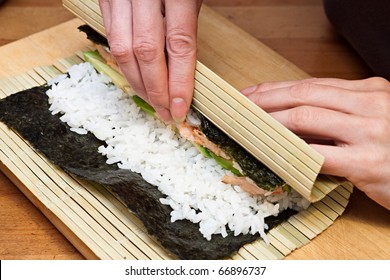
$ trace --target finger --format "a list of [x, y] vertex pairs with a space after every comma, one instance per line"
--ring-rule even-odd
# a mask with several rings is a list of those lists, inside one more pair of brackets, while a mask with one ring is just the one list
[[361, 128], [362, 118], [360, 117], [326, 109], [307, 106], [301, 106], [295, 108], [271, 113], [271, 116], [281, 123], [290, 130], [299, 135], [311, 138], [339, 141], [345, 143], [355, 143], [355, 140], [357, 132]]
[[176, 122], [181, 122], [185, 117], [191, 103], [194, 87], [194, 77], [196, 58], [197, 19], [200, 6], [198, 1], [189, 1], [166, 0], [165, 3], [166, 18], [167, 34], [166, 43], [168, 55], [169, 83], [169, 90], [171, 102], [171, 112], [172, 116]]
[[99, 0], [99, 5], [102, 15], [103, 20], [103, 24], [105, 28], [106, 36], [108, 39], [111, 26], [111, 12], [110, 1], [108, 0]]
[[164, 35], [163, 18], [161, 11], [161, 1], [149, 0], [132, 0], [133, 12], [133, 50], [138, 62], [146, 92], [151, 104], [156, 110], [156, 111], [164, 121], [170, 121], [171, 117], [169, 111], [168, 76], [164, 51], [165, 39]]
[[274, 82], [267, 82], [256, 85], [246, 88], [241, 91], [244, 95], [249, 95], [253, 93], [259, 92], [263, 92], [275, 89], [285, 88], [308, 83], [336, 87], [354, 91], [361, 91], [365, 92], [370, 91], [375, 91], [389, 89], [390, 83], [385, 79], [377, 77], [358, 80], [349, 80], [333, 78], [312, 78], [301, 80], [297, 80]]
[[111, 16], [110, 22], [111, 22], [109, 35], [108, 39], [110, 47], [110, 51], [116, 60], [122, 72], [132, 87], [135, 92], [147, 101], [146, 91], [145, 90], [139, 68], [132, 49], [133, 36], [132, 27], [132, 19], [131, 2], [127, 0], [117, 0], [115, 1], [111, 1]]
[[353, 161], [351, 157], [351, 152], [347, 148], [335, 146], [325, 145], [311, 144], [310, 146], [324, 156], [325, 160], [323, 165], [321, 168], [321, 173], [324, 174], [342, 177], [349, 177], [351, 173], [351, 170], [349, 170], [349, 167]]
[[367, 154], [367, 150], [363, 151], [355, 150], [356, 147], [340, 147], [316, 145], [311, 146], [325, 157], [325, 161], [321, 169], [321, 173], [340, 177], [344, 177], [378, 203], [390, 209], [390, 193], [387, 188], [389, 175], [386, 168], [384, 169], [380, 167], [387, 166], [383, 162], [379, 163], [377, 159], [373, 161], [366, 162], [368, 157], [373, 156], [376, 158], [375, 153], [371, 153]]
[[381, 105], [376, 102], [367, 102], [367, 99], [373, 97], [373, 95], [361, 92], [352, 91], [347, 89], [332, 86], [313, 83], [299, 83], [289, 87], [281, 88], [277, 88], [260, 93], [254, 93], [248, 96], [249, 99], [268, 112], [278, 111], [305, 105], [319, 107], [338, 111], [350, 114], [355, 114], [365, 116], [369, 116], [375, 113]]

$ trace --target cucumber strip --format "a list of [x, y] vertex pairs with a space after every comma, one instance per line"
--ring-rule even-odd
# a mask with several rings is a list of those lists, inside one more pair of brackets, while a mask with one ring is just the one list
[[233, 161], [225, 159], [225, 158], [219, 156], [212, 152], [208, 150], [208, 152], [213, 159], [223, 168], [230, 171], [234, 174], [238, 176], [243, 176], [239, 170], [234, 167], [233, 166]]
[[196, 143], [193, 143], [194, 146], [198, 149], [201, 154], [208, 158], [209, 158], [213, 157], [211, 156], [211, 152], [206, 148]]
[[85, 60], [93, 65], [96, 70], [103, 73], [112, 79], [113, 83], [127, 93], [131, 94], [129, 95], [134, 95], [129, 84], [125, 78], [119, 73], [113, 69], [108, 65], [106, 63], [103, 57], [96, 51], [87, 51], [83, 53]]
[[135, 94], [132, 98], [135, 104], [140, 107], [143, 111], [150, 115], [154, 116], [155, 112], [155, 109], [140, 97], [136, 95]]
[[208, 158], [212, 158], [223, 168], [230, 171], [234, 174], [238, 176], [243, 176], [239, 170], [233, 167], [233, 162], [217, 155], [208, 149], [196, 143], [193, 143], [196, 148], [198, 149], [201, 154]]

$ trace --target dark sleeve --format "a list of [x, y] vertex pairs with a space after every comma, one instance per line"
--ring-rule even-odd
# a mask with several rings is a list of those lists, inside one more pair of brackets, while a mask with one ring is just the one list
[[375, 74], [390, 80], [390, 0], [323, 0], [325, 12], [329, 20], [337, 30], [351, 45], [365, 61]]

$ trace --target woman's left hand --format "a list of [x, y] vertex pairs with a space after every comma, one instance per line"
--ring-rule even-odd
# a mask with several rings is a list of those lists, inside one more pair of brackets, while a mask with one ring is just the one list
[[375, 77], [363, 80], [352, 81], [337, 79], [310, 79], [298, 81], [291, 81], [264, 83], [245, 89], [241, 92], [289, 129], [306, 140], [315, 149], [325, 157], [325, 162], [322, 168], [322, 173], [346, 178], [375, 201], [390, 210], [390, 84], [387, 80]]

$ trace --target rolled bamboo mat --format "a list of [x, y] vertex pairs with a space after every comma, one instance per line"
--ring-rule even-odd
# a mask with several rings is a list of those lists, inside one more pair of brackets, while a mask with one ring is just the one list
[[[4, 124], [0, 123], [0, 160], [2, 164], [20, 183], [21, 190], [36, 204], [40, 204], [40, 209], [75, 246], [88, 259], [170, 259], [175, 258], [155, 240], [147, 234], [144, 227], [138, 218], [132, 213], [116, 198], [102, 186], [78, 180], [51, 163], [48, 159], [32, 148], [30, 144], [15, 132], [7, 128]], [[230, 258], [235, 259], [282, 259], [294, 250], [304, 245], [332, 224], [343, 212], [348, 203], [353, 187], [349, 182], [341, 181], [333, 182], [336, 178], [324, 177], [323, 181], [339, 185], [320, 201], [314, 203], [307, 209], [300, 212], [267, 233], [270, 242], [269, 246], [261, 239], [244, 246]], [[69, 58], [60, 59], [50, 66], [37, 67], [21, 75], [0, 80], [0, 99], [16, 92], [42, 84], [54, 77], [65, 72], [68, 67], [83, 62], [82, 51]], [[326, 188], [326, 186], [319, 184], [318, 188]]]
[[[305, 198], [314, 203], [322, 199], [344, 181], [339, 179], [326, 177], [319, 175], [324, 160], [323, 156], [313, 149], [304, 141], [298, 137], [241, 94], [235, 89], [200, 62], [196, 63], [195, 80], [195, 88], [192, 106], [198, 110], [217, 126], [256, 158], [263, 163]], [[63, 5], [102, 35], [105, 35], [104, 27], [99, 5], [97, 0], [82, 1], [78, 0], [63, 0]]]

